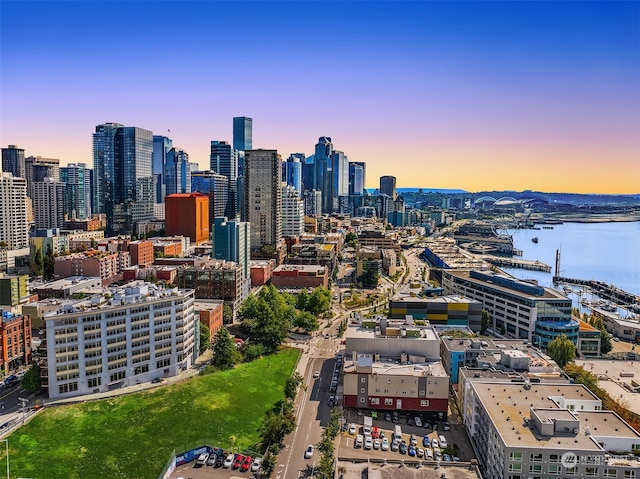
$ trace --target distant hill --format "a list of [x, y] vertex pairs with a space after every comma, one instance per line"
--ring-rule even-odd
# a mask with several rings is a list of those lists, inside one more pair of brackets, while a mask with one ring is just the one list
[[[455, 194], [469, 194], [469, 192], [465, 190], [461, 189], [455, 189], [433, 188], [397, 188], [396, 191], [398, 195], [405, 193], [432, 193]], [[378, 189], [376, 188], [368, 188], [367, 191], [371, 194], [375, 194]]]

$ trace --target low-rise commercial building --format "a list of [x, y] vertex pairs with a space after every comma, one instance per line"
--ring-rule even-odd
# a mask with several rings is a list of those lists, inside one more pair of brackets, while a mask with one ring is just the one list
[[72, 276], [53, 281], [40, 283], [34, 283], [32, 289], [32, 293], [37, 294], [39, 299], [56, 298], [62, 299], [70, 297], [77, 293], [80, 293], [84, 290], [98, 288], [102, 285], [102, 278], [90, 276]]
[[489, 271], [468, 271], [443, 269], [442, 274], [442, 285], [446, 293], [463, 295], [482, 304], [482, 308], [488, 312], [490, 322], [489, 329], [496, 335], [516, 339], [528, 339], [534, 346], [545, 348], [554, 339], [564, 333], [575, 345], [578, 341], [579, 322], [571, 317], [572, 301], [558, 291]]
[[10, 312], [2, 311], [2, 321], [0, 325], [0, 341], [1, 349], [0, 354], [1, 366], [5, 373], [16, 369], [21, 366], [30, 363], [32, 356], [32, 344], [31, 320], [29, 315], [16, 315]]
[[278, 266], [273, 272], [271, 279], [271, 283], [278, 289], [313, 289], [319, 286], [328, 288], [329, 274], [327, 267], [318, 265], [292, 265], [288, 264]]
[[121, 270], [129, 266], [122, 257], [123, 252], [115, 252], [111, 253], [103, 251], [92, 250], [82, 253], [76, 253], [66, 256], [60, 256], [55, 258], [54, 271], [56, 278], [67, 278], [73, 276], [91, 276], [100, 277], [104, 286], [121, 279]]
[[94, 294], [82, 300], [59, 302], [57, 309], [45, 313], [47, 352], [45, 385], [48, 389], [49, 397], [54, 399], [106, 391], [147, 381], [163, 376], [174, 376], [194, 363], [198, 348], [197, 321], [194, 314], [194, 294], [193, 290], [163, 289], [149, 283], [133, 282], [122, 287], [105, 289], [102, 294]]

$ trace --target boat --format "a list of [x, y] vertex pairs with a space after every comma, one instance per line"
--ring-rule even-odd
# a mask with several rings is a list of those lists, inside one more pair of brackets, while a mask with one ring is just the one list
[[538, 237], [533, 237], [532, 240], [532, 242], [537, 243], [538, 243], [539, 240]]

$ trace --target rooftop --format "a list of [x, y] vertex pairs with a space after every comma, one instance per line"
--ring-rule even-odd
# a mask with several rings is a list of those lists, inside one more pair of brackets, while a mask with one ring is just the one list
[[[560, 449], [568, 449], [578, 452], [600, 452], [604, 451], [596, 439], [600, 436], [620, 436], [640, 439], [640, 435], [612, 411], [587, 411], [583, 410], [573, 413], [559, 406], [561, 401], [576, 402], [593, 402], [592, 408], [599, 404], [599, 400], [585, 386], [572, 384], [532, 384], [528, 390], [524, 384], [492, 384], [475, 382], [472, 386], [506, 445], [513, 447], [550, 447]], [[543, 421], [556, 423], [579, 419], [578, 427], [560, 431], [556, 429], [551, 435], [541, 435], [531, 422], [532, 412]]]
[[347, 357], [344, 363], [344, 373], [354, 373], [357, 369], [364, 368], [371, 368], [372, 374], [406, 376], [425, 376], [448, 377], [448, 376], [441, 362], [437, 361], [433, 362], [409, 363], [402, 364], [399, 360], [385, 358], [375, 359], [373, 355], [367, 354], [358, 354], [355, 363], [353, 358]]

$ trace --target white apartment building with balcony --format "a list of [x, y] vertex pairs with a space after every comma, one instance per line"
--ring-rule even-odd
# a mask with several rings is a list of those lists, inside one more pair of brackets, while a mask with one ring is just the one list
[[90, 290], [86, 298], [74, 301], [61, 300], [59, 308], [45, 314], [47, 353], [47, 376], [42, 383], [48, 387], [49, 397], [55, 399], [107, 391], [151, 380], [158, 377], [174, 376], [194, 363], [198, 350], [197, 319], [194, 313], [194, 290], [162, 289], [150, 283], [136, 281], [121, 287]]

